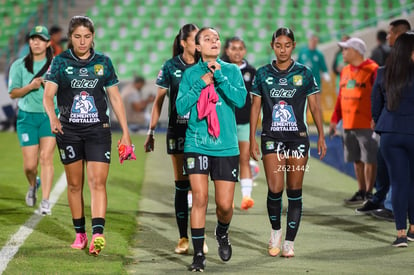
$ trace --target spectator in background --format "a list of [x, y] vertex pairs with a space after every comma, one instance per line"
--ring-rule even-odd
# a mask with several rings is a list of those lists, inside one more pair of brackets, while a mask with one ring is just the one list
[[316, 82], [318, 86], [321, 90], [321, 73], [324, 80], [328, 82], [331, 80], [324, 57], [321, 51], [316, 48], [319, 42], [319, 38], [313, 33], [309, 38], [307, 47], [302, 48], [299, 52], [298, 57], [298, 63], [304, 64], [310, 68], [315, 78]]
[[364, 41], [358, 38], [351, 38], [344, 42], [339, 42], [338, 45], [343, 48], [343, 57], [345, 62], [349, 64], [342, 69], [340, 80], [340, 88], [330, 126], [330, 133], [335, 132], [336, 127], [338, 122], [342, 119], [344, 132], [344, 149], [345, 161], [354, 162], [354, 167], [358, 185], [358, 191], [349, 199], [345, 199], [345, 204], [350, 205], [362, 204], [367, 199], [371, 198], [376, 172], [378, 142], [373, 136], [373, 131], [371, 128], [372, 115], [371, 114], [371, 90], [376, 77], [376, 73], [378, 66], [375, 62], [370, 59], [364, 59], [364, 55], [366, 51], [366, 45]]
[[[339, 48], [335, 55], [333, 60], [332, 69], [336, 77], [336, 94], [340, 93], [339, 92], [339, 88], [340, 74], [344, 66], [346, 65], [343, 59], [342, 50], [342, 49], [340, 46]], [[343, 42], [347, 41], [350, 37], [347, 35], [343, 35], [342, 39], [341, 37], [341, 42]]]
[[371, 54], [371, 59], [376, 62], [379, 66], [383, 66], [384, 65], [387, 58], [391, 49], [389, 45], [387, 45], [387, 32], [383, 30], [379, 30], [377, 33], [377, 41], [378, 45], [373, 50]]
[[128, 123], [131, 130], [136, 131], [140, 129], [146, 128], [149, 122], [150, 115], [148, 106], [153, 102], [155, 98], [154, 95], [150, 95], [145, 98], [143, 94], [142, 89], [145, 85], [145, 79], [140, 76], [136, 76], [132, 82], [122, 89], [121, 95], [124, 102], [127, 118]]
[[252, 174], [249, 163], [250, 158], [250, 154], [249, 150], [250, 146], [249, 140], [250, 126], [250, 121], [251, 97], [250, 92], [252, 88], [252, 82], [257, 70], [247, 62], [244, 58], [247, 52], [245, 43], [240, 37], [234, 37], [227, 40], [224, 47], [225, 52], [224, 57], [224, 61], [236, 64], [240, 68], [247, 92], [246, 102], [243, 108], [236, 108], [236, 114], [237, 132], [240, 155], [240, 183], [242, 195], [241, 209], [246, 210], [254, 206], [254, 201], [251, 197], [253, 182]]
[[[381, 150], [378, 153], [378, 171], [376, 179], [376, 192], [371, 200], [367, 201], [364, 206], [355, 210], [358, 212], [365, 213], [369, 212], [373, 216], [380, 219], [389, 221], [394, 222], [393, 206], [391, 201], [392, 195], [392, 187], [390, 186], [388, 173], [385, 167], [385, 161], [382, 155]], [[393, 21], [389, 24], [387, 40], [388, 39], [389, 47], [393, 47], [398, 36], [410, 30], [411, 26], [407, 20], [403, 19], [398, 19]]]
[[[393, 190], [392, 197], [392, 202], [397, 234], [397, 239], [391, 244], [396, 247], [408, 247], [407, 240], [414, 241], [414, 162], [414, 48], [414, 32], [407, 32], [400, 35], [397, 39], [384, 68], [381, 68], [378, 72], [378, 77], [373, 89], [372, 96], [372, 112], [374, 121], [376, 122], [375, 131], [381, 134], [381, 151], [383, 155], [389, 175], [391, 185]], [[407, 215], [410, 225], [407, 232]]]
[[51, 39], [51, 46], [53, 50], [54, 56], [59, 55], [63, 50], [62, 45], [61, 47], [63, 30], [60, 26], [53, 25], [55, 26], [50, 27], [49, 31]]

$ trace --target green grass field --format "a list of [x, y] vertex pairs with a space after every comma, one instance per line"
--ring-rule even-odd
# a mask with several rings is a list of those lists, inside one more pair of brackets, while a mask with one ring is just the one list
[[[113, 157], [108, 180], [108, 207], [105, 232], [108, 244], [100, 257], [92, 257], [87, 254], [87, 250], [82, 251], [71, 250], [70, 245], [74, 238], [70, 212], [65, 191], [61, 196], [58, 202], [52, 210], [52, 215], [44, 217], [9, 264], [4, 274], [120, 274], [125, 273], [125, 266], [128, 260], [127, 256], [130, 254], [129, 245], [131, 239], [136, 230], [136, 218], [144, 169], [145, 157], [140, 151], [137, 161], [126, 161], [122, 166], [117, 159], [116, 142], [113, 142], [114, 146], [112, 150]], [[1, 169], [0, 178], [1, 193], [0, 198], [0, 226], [2, 233], [0, 237], [0, 244], [2, 248], [10, 237], [33, 213], [34, 209], [26, 206], [24, 199], [27, 188], [27, 182], [22, 170], [22, 156], [15, 133], [0, 133], [0, 150], [3, 156], [0, 160]], [[87, 233], [90, 237], [90, 197], [88, 189], [85, 185], [85, 201]], [[56, 151], [55, 172], [56, 181], [64, 170]], [[143, 143], [143, 136], [132, 136], [133, 142], [138, 146]], [[119, 140], [119, 135], [113, 135], [113, 141]], [[39, 189], [38, 198], [42, 197]]]
[[[266, 210], [266, 199], [267, 189], [263, 173], [259, 175], [253, 193], [256, 205], [247, 212], [239, 209], [241, 197], [239, 184], [236, 186], [234, 215], [230, 230], [230, 239], [233, 246], [233, 256], [230, 262], [222, 263], [219, 259], [213, 233], [216, 222], [213, 189], [211, 184], [206, 230], [209, 249], [205, 273], [216, 274], [411, 274], [413, 269], [413, 244], [405, 249], [390, 247], [395, 235], [394, 224], [377, 220], [369, 216], [357, 216], [352, 208], [343, 207], [343, 199], [351, 195], [357, 186], [355, 180], [312, 158], [309, 171], [305, 176], [303, 217], [298, 235], [295, 242], [295, 257], [291, 259], [269, 257], [266, 251], [270, 228]], [[156, 137], [156, 151], [145, 156], [142, 149], [144, 136], [132, 136], [137, 149], [138, 161], [127, 162], [122, 166], [113, 157], [108, 182], [108, 213], [105, 231], [107, 246], [99, 257], [89, 257], [85, 251], [77, 251], [69, 248], [74, 236], [65, 192], [53, 209], [52, 216], [44, 217], [9, 264], [4, 274], [184, 274], [192, 259], [191, 255], [177, 255], [173, 253], [178, 237], [174, 215], [174, 187], [171, 161], [165, 152], [165, 137], [161, 135]], [[2, 248], [10, 237], [33, 214], [33, 209], [26, 207], [24, 200], [27, 185], [21, 167], [22, 159], [16, 136], [12, 133], [0, 133], [0, 148], [3, 155], [0, 159], [1, 170], [0, 177], [0, 229], [0, 244]], [[63, 169], [56, 155], [56, 180], [60, 175]], [[86, 191], [87, 222], [90, 226], [89, 195]], [[285, 232], [285, 215], [282, 220], [282, 227]]]

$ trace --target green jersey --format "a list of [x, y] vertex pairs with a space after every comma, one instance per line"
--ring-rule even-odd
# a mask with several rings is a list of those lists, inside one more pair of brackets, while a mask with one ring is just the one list
[[268, 136], [283, 141], [296, 141], [304, 138], [308, 138], [306, 119], [307, 97], [320, 91], [309, 68], [297, 62], [293, 62], [286, 70], [281, 71], [272, 63], [264, 66], [258, 69], [253, 84], [252, 95], [261, 97], [263, 111], [262, 128], [262, 136]]
[[169, 118], [168, 128], [178, 130], [177, 128], [184, 128], [183, 133], [187, 127], [188, 119], [189, 114], [182, 116], [177, 115], [177, 111], [175, 105], [179, 87], [180, 82], [183, 74], [186, 69], [194, 65], [195, 64], [186, 64], [180, 55], [178, 55], [166, 61], [163, 65], [157, 77], [156, 85], [160, 87], [168, 90], [167, 94], [169, 98], [169, 106], [168, 110]]
[[51, 81], [58, 85], [57, 95], [57, 102], [60, 113], [59, 120], [67, 127], [75, 126], [76, 127], [86, 128], [92, 125], [109, 123], [109, 111], [108, 100], [105, 88], [118, 84], [118, 79], [115, 73], [111, 60], [106, 56], [91, 50], [91, 54], [89, 58], [85, 60], [79, 59], [70, 49], [55, 57], [50, 68], [46, 74], [46, 81]]
[[184, 147], [184, 152], [200, 153], [205, 155], [222, 157], [239, 155], [237, 132], [235, 117], [235, 107], [240, 108], [244, 106], [247, 93], [240, 70], [235, 64], [229, 64], [217, 58], [217, 62], [221, 65], [221, 69], [214, 72], [214, 87], [219, 99], [216, 104], [216, 110], [220, 128], [220, 135], [216, 138], [212, 136], [208, 133], [208, 126], [207, 119], [198, 119], [197, 103], [202, 89], [206, 87], [206, 83], [200, 78], [209, 71], [207, 64], [200, 59], [199, 62], [185, 71], [181, 82], [176, 102], [177, 111], [179, 115], [184, 115], [190, 112]]
[[[31, 73], [25, 68], [24, 58], [20, 58], [13, 63], [10, 69], [9, 80], [9, 94], [14, 89], [23, 87], [27, 85], [31, 82], [33, 78], [42, 68], [46, 63], [47, 59], [46, 58], [40, 61], [33, 61], [33, 73]], [[33, 90], [28, 93], [22, 97], [18, 101], [18, 108], [26, 112], [45, 113], [45, 110], [43, 106], [43, 98], [44, 90], [43, 86], [40, 86], [39, 89]], [[56, 107], [56, 101], [55, 104]]]

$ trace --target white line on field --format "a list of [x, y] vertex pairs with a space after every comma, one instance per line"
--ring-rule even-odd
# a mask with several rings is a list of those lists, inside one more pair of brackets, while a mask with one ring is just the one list
[[[33, 214], [26, 222], [24, 225], [22, 225], [16, 233], [12, 235], [10, 239], [0, 251], [0, 274], [2, 274], [6, 268], [8, 264], [13, 258], [18, 251], [20, 247], [24, 242], [27, 238], [33, 231], [36, 226], [43, 217], [43, 216], [37, 214]], [[65, 173], [63, 173], [55, 185], [49, 197], [50, 206], [51, 210], [65, 189], [67, 185]]]

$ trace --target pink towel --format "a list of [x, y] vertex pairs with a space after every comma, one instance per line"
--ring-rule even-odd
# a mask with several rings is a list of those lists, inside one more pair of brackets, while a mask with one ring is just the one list
[[199, 99], [197, 103], [198, 119], [202, 119], [207, 116], [208, 129], [208, 133], [212, 136], [217, 138], [220, 133], [220, 127], [217, 114], [216, 108], [216, 104], [219, 98], [214, 88], [213, 83], [202, 89]]
[[118, 142], [118, 146], [119, 160], [121, 164], [125, 161], [123, 160], [136, 160], [136, 157], [134, 153], [134, 149], [135, 149], [134, 145], [130, 145], [130, 146], [122, 144], [120, 144], [120, 139]]

